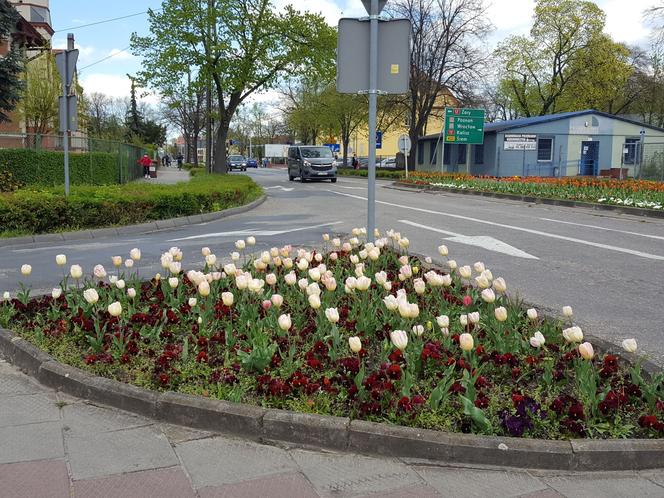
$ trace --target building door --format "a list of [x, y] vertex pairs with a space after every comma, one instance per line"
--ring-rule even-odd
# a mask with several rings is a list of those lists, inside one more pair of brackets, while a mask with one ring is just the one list
[[584, 141], [582, 144], [580, 167], [580, 175], [585, 176], [597, 176], [598, 172], [599, 145], [599, 141]]

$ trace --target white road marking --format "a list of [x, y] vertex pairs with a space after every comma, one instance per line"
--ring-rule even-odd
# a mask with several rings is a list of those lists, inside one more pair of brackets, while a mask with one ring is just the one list
[[13, 249], [12, 252], [17, 253], [26, 253], [37, 252], [46, 250], [51, 251], [60, 249], [81, 250], [96, 250], [119, 246], [125, 246], [139, 243], [145, 240], [143, 237], [138, 239], [132, 239], [131, 241], [115, 242], [109, 242], [105, 243], [101, 242], [91, 243], [85, 243], [81, 244], [80, 242], [74, 245], [71, 244], [67, 245], [51, 246], [23, 249]]
[[358, 187], [344, 186], [340, 185], [336, 187], [339, 188], [341, 188], [353, 190], [366, 190], [366, 187]]
[[168, 240], [167, 242], [175, 242], [200, 239], [205, 238], [214, 238], [234, 236], [247, 236], [252, 235], [261, 237], [278, 235], [295, 232], [336, 225], [343, 224], [343, 221], [338, 221], [293, 229], [281, 230], [259, 230], [253, 229], [212, 233], [186, 237]]
[[[497, 227], [510, 229], [541, 236], [599, 248], [632, 255], [653, 260], [664, 261], [664, 256], [657, 255], [615, 246], [593, 242], [575, 238], [558, 235], [531, 229], [493, 222], [460, 215], [420, 208], [382, 201], [377, 201], [375, 203], [404, 209], [432, 214], [484, 224]], [[366, 201], [367, 198], [345, 193], [328, 190], [330, 192], [339, 195]]]
[[294, 190], [294, 188], [288, 188], [281, 186], [272, 186], [270, 187], [265, 187], [264, 190], [279, 189], [280, 189], [285, 192], [290, 192]]
[[616, 232], [626, 234], [649, 238], [660, 240], [664, 240], [664, 236], [659, 236], [640, 233], [609, 228], [586, 224], [575, 223], [545, 218], [539, 218], [540, 220], [552, 222], [583, 227], [591, 228], [599, 230]]
[[447, 231], [424, 225], [407, 220], [397, 220], [401, 223], [450, 236], [444, 240], [462, 244], [475, 246], [490, 251], [501, 253], [520, 258], [539, 260], [539, 258], [529, 254], [499, 240], [489, 236], [468, 236]]

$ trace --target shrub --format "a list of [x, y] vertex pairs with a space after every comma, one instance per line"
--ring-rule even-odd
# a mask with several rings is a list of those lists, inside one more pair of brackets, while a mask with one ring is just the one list
[[0, 195], [0, 235], [18, 232], [41, 233], [68, 230], [97, 228], [107, 226], [133, 224], [156, 220], [211, 212], [241, 205], [253, 201], [261, 195], [262, 189], [247, 176], [207, 175], [193, 178], [190, 182], [170, 185], [135, 183], [123, 185], [93, 186], [73, 186], [69, 199], [65, 198], [61, 188], [25, 189]]
[[24, 185], [15, 179], [12, 173], [13, 172], [0, 170], [0, 192], [12, 192], [20, 188]]
[[[38, 185], [51, 186], [64, 184], [64, 153], [60, 152], [36, 150], [32, 149], [0, 149], [0, 166], [4, 169], [11, 172], [16, 180], [27, 185]], [[85, 184], [98, 185], [118, 183], [119, 179], [117, 154], [102, 152], [92, 152], [90, 153], [71, 153], [69, 157], [70, 181], [72, 185], [80, 185]]]
[[[402, 170], [390, 170], [376, 169], [376, 178], [400, 179], [405, 176], [405, 172]], [[338, 168], [337, 171], [339, 176], [349, 176], [368, 177], [368, 169], [361, 169], [357, 170], [350, 168]]]

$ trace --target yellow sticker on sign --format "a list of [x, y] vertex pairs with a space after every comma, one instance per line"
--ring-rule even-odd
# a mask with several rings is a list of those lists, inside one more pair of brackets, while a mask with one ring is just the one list
[[391, 64], [391, 74], [399, 74], [399, 64]]

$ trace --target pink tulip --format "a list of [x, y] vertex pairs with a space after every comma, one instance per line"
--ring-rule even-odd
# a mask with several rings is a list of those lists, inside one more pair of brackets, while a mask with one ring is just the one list
[[473, 304], [473, 300], [471, 296], [467, 295], [463, 297], [463, 305], [467, 307], [471, 306]]
[[269, 310], [272, 305], [272, 304], [271, 300], [264, 300], [262, 303], [262, 308], [267, 311], [268, 310]]

